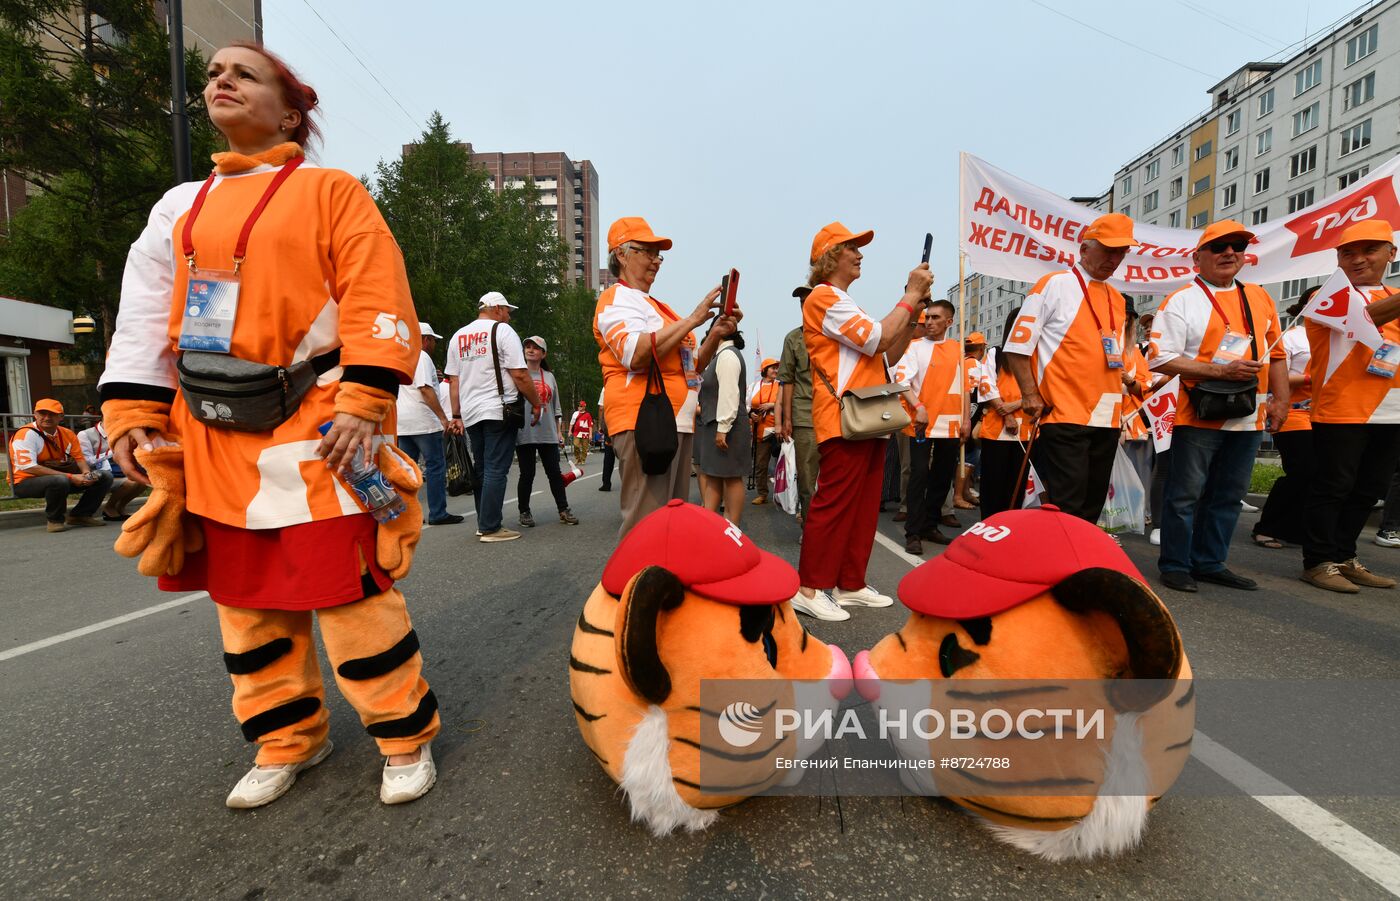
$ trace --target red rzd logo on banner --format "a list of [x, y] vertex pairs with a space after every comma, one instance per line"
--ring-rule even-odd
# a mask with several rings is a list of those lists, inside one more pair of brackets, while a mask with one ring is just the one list
[[1340, 232], [1350, 224], [1373, 218], [1380, 218], [1392, 222], [1400, 221], [1400, 204], [1397, 200], [1392, 181], [1387, 179], [1374, 183], [1359, 191], [1341, 196], [1337, 200], [1286, 223], [1286, 227], [1297, 235], [1290, 257], [1298, 257], [1332, 248]]

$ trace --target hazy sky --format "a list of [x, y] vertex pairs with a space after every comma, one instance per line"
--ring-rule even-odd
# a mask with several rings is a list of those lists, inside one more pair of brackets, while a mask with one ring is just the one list
[[[883, 316], [898, 298], [927, 231], [935, 235], [935, 297], [956, 282], [957, 162], [962, 150], [1063, 195], [1102, 193], [1118, 167], [1208, 107], [1207, 89], [1249, 60], [1262, 60], [1350, 13], [1358, 3], [1296, 0], [1171, 0], [1150, 6], [1100, 0], [1014, 0], [1000, 3], [858, 2], [557, 3], [537, 0], [510, 18], [511, 4], [280, 0], [264, 4], [265, 43], [288, 59], [321, 95], [325, 136], [321, 162], [363, 175], [418, 136], [430, 112], [441, 110], [456, 137], [486, 151], [559, 151], [592, 161], [600, 176], [600, 230], [621, 215], [641, 215], [675, 243], [651, 292], [685, 314], [731, 265], [741, 269], [745, 335], [774, 357], [799, 315], [789, 291], [805, 279], [812, 236], [832, 219], [877, 232], [852, 295], [872, 312]], [[462, 323], [433, 323], [439, 332]]]

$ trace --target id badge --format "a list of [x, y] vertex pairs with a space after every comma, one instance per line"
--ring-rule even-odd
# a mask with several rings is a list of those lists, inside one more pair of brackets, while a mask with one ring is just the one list
[[702, 377], [696, 370], [694, 364], [694, 352], [689, 346], [682, 344], [679, 349], [682, 369], [689, 389], [700, 389], [702, 382]]
[[1375, 350], [1366, 371], [1370, 374], [1388, 379], [1392, 379], [1396, 376], [1397, 368], [1400, 364], [1400, 345], [1386, 340], [1380, 347]]
[[240, 279], [236, 272], [223, 270], [194, 269], [189, 276], [178, 347], [182, 350], [229, 353], [240, 292]]
[[1249, 337], [1235, 332], [1227, 332], [1222, 339], [1215, 355], [1211, 361], [1214, 364], [1226, 364], [1243, 359], [1249, 348]]
[[1109, 370], [1123, 369], [1122, 351], [1117, 336], [1105, 330], [1101, 330], [1101, 341]]

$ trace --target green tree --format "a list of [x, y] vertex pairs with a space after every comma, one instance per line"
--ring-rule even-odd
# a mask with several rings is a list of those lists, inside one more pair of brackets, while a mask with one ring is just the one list
[[[102, 323], [102, 352], [113, 331], [126, 253], [144, 226], [150, 210], [172, 183], [168, 38], [149, 0], [111, 0], [78, 4], [58, 0], [0, 0], [0, 167], [21, 173], [38, 192], [12, 220], [9, 234], [0, 243], [0, 292], [95, 315]], [[189, 91], [184, 101], [189, 117], [196, 175], [202, 178], [210, 169], [208, 155], [217, 147], [217, 135], [204, 112], [200, 87], [204, 81], [202, 57], [193, 49], [185, 55]]]

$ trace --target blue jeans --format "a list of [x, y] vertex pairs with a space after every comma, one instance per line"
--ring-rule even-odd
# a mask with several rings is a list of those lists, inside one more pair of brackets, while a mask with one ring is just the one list
[[424, 434], [398, 436], [398, 445], [410, 458], [421, 460], [427, 489], [428, 517], [429, 521], [441, 520], [448, 515], [446, 500], [444, 437], [442, 431]]
[[1229, 431], [1179, 425], [1173, 430], [1170, 467], [1163, 493], [1159, 570], [1163, 572], [1208, 573], [1225, 570], [1230, 543], [1250, 481], [1252, 469], [1263, 434], [1259, 431]]
[[505, 429], [501, 420], [489, 419], [471, 425], [467, 429], [472, 455], [477, 464], [473, 499], [481, 533], [487, 534], [497, 531], [502, 527], [502, 510], [510, 465], [517, 441], [518, 429]]

